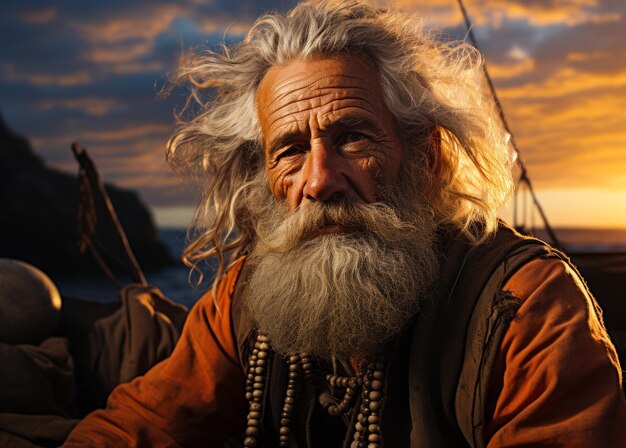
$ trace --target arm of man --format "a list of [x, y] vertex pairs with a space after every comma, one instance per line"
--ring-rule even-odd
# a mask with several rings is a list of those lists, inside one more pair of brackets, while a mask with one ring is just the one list
[[490, 384], [489, 397], [494, 418], [486, 425], [485, 435], [489, 448], [523, 446], [609, 447], [626, 446], [626, 404], [621, 386], [621, 372], [616, 353], [594, 304], [577, 274], [562, 260], [533, 260], [520, 269], [503, 288], [522, 300], [521, 306], [503, 338], [492, 378], [501, 378], [503, 382]]
[[244, 375], [237, 360], [236, 347], [232, 336], [230, 320], [230, 302], [236, 279], [242, 264], [241, 260], [233, 266], [220, 283], [217, 292], [217, 305], [213, 301], [212, 293], [205, 295], [194, 307], [187, 320], [180, 339], [170, 357], [154, 367], [144, 376], [116, 388], [109, 397], [106, 409], [93, 412], [82, 421], [69, 436], [64, 447], [167, 447], [190, 446], [218, 447], [226, 439], [245, 425]]

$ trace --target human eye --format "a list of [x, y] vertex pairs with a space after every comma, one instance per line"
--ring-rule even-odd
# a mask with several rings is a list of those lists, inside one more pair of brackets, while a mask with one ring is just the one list
[[345, 133], [342, 135], [341, 142], [342, 144], [346, 144], [353, 143], [366, 139], [367, 137], [366, 135], [360, 132], [356, 131], [352, 131]]
[[282, 159], [286, 159], [294, 157], [302, 153], [302, 148], [294, 145], [294, 146], [287, 147], [282, 150], [277, 154], [276, 159], [278, 161]]

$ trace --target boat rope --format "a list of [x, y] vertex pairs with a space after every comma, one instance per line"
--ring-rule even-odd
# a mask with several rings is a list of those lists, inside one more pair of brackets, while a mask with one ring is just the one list
[[79, 174], [81, 195], [78, 215], [80, 233], [79, 248], [83, 251], [88, 247], [105, 274], [117, 285], [117, 281], [101, 255], [100, 251], [106, 252], [93, 238], [96, 232], [97, 215], [94, 197], [96, 194], [102, 201], [107, 215], [113, 225], [116, 234], [123, 248], [124, 253], [128, 261], [127, 266], [134, 281], [147, 287], [148, 283], [142, 269], [137, 260], [105, 187], [98, 174], [95, 165], [85, 149], [80, 144], [75, 142], [72, 146], [72, 151], [79, 164]]
[[[533, 187], [526, 167], [522, 159], [520, 150], [513, 133], [511, 130], [503, 108], [496, 91], [491, 77], [489, 73], [485, 61], [482, 65], [482, 71], [499, 114], [500, 119], [505, 130], [509, 136], [509, 142], [514, 150], [516, 155], [516, 162], [521, 172], [518, 185], [525, 184], [532, 199], [533, 204], [539, 213], [548, 234], [554, 246], [561, 247], [558, 239], [538, 199]], [[473, 32], [473, 26], [463, 2], [463, 0], [456, 0], [463, 16], [468, 36], [472, 45], [480, 51], [478, 43]], [[513, 215], [517, 215], [516, 210]], [[515, 201], [514, 209], [517, 203]]]

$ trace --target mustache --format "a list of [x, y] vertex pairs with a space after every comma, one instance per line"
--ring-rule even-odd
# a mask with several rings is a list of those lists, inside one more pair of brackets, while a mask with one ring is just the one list
[[355, 236], [370, 236], [390, 242], [402, 240], [403, 236], [413, 232], [420, 223], [404, 219], [399, 215], [394, 207], [388, 204], [380, 202], [371, 203], [357, 202], [351, 202], [343, 199], [338, 201], [328, 202], [313, 202], [300, 207], [293, 213], [289, 213], [285, 210], [277, 213], [284, 213], [283, 219], [276, 219], [277, 215], [268, 216], [269, 222], [262, 223], [257, 230], [260, 245], [267, 251], [278, 252], [286, 252], [330, 233], [339, 233], [346, 237]]

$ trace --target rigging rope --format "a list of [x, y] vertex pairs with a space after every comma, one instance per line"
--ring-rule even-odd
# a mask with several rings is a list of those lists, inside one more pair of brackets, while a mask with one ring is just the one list
[[134, 281], [143, 285], [148, 285], [145, 275], [132, 250], [125, 232], [103, 183], [100, 178], [93, 162], [85, 149], [76, 142], [72, 144], [72, 152], [79, 164], [80, 197], [78, 220], [80, 236], [79, 247], [82, 252], [89, 248], [95, 259], [108, 277], [119, 287], [118, 282], [102, 256], [103, 251], [116, 261], [125, 264], [116, 257], [111, 255], [105, 247], [99, 243], [96, 233], [97, 216], [95, 196], [102, 202], [106, 215], [112, 224], [116, 235], [121, 245], [127, 260], [127, 267]]
[[[503, 127], [510, 137], [509, 141], [516, 154], [516, 162], [521, 172], [520, 179], [518, 184], [525, 183], [534, 205], [539, 213], [544, 224], [545, 228], [553, 243], [557, 247], [561, 247], [558, 239], [548, 220], [546, 215], [535, 193], [525, 165], [521, 157], [520, 151], [514, 136], [510, 128], [502, 106], [489, 73], [485, 61], [482, 65], [483, 73], [498, 111]], [[456, 0], [459, 6], [465, 22], [469, 39], [474, 47], [480, 50], [476, 39], [473, 32], [473, 27], [466, 9], [462, 0]], [[513, 213], [517, 216], [516, 209]]]

